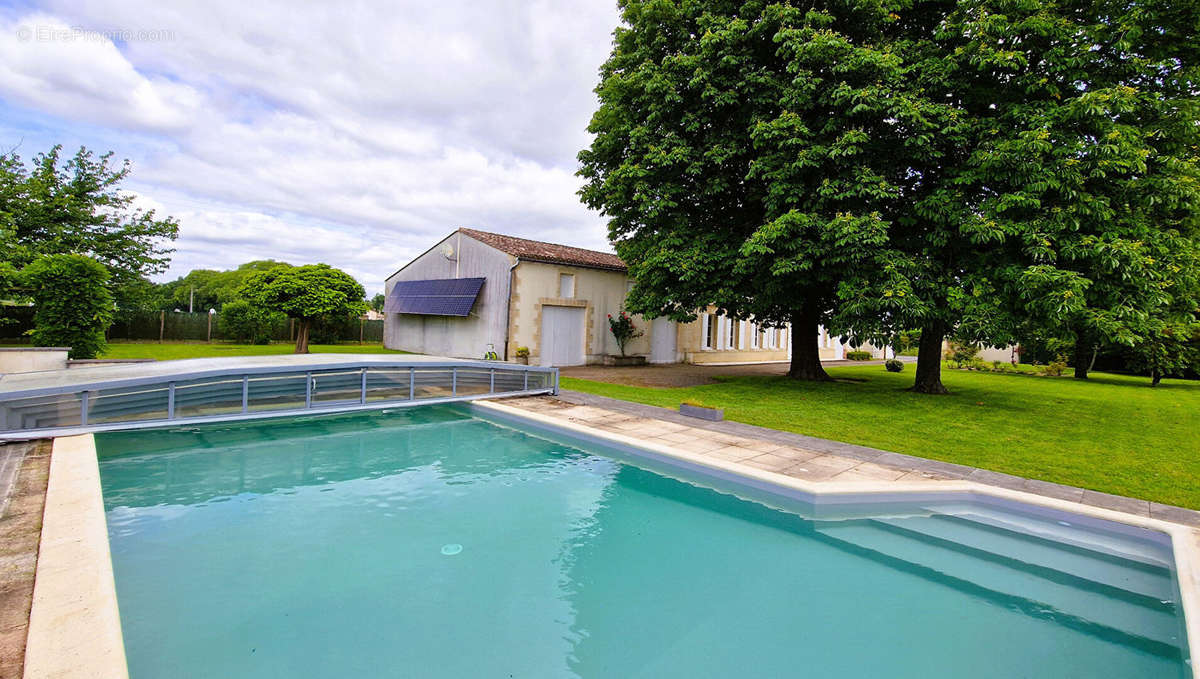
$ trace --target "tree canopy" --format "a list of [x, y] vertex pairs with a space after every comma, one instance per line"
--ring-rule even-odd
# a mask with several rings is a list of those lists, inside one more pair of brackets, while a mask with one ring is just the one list
[[196, 310], [205, 311], [211, 308], [221, 309], [225, 304], [239, 299], [239, 290], [243, 282], [253, 273], [267, 271], [278, 266], [292, 266], [286, 263], [273, 260], [253, 260], [230, 270], [194, 269], [183, 276], [160, 286], [162, 292], [159, 302], [165, 310], [181, 309], [186, 311], [190, 307]]
[[0, 230], [9, 235], [0, 259], [20, 269], [42, 254], [83, 254], [101, 263], [110, 273], [108, 288], [119, 301], [137, 299], [137, 292], [125, 293], [124, 289], [133, 286], [144, 287], [146, 277], [163, 272], [169, 263], [172, 250], [171, 243], [178, 235], [178, 222], [170, 217], [159, 218], [154, 211], [136, 208], [133, 194], [120, 187], [133, 170], [129, 161], [116, 163], [111, 152], [98, 156], [82, 146], [70, 159], [63, 160], [61, 146], [56, 146], [38, 155], [28, 165], [14, 152], [0, 154]]
[[239, 296], [266, 309], [283, 313], [299, 322], [295, 353], [307, 353], [310, 329], [315, 320], [341, 315], [362, 314], [367, 310], [364, 288], [345, 272], [325, 264], [297, 266], [279, 265], [265, 271], [259, 271], [247, 276], [238, 291]]
[[889, 343], [901, 329], [922, 329], [915, 390], [940, 394], [941, 341], [947, 336], [995, 345], [1009, 344], [1030, 328], [1067, 327], [1080, 336], [1137, 344], [1169, 324], [1187, 324], [1197, 308], [1183, 280], [1194, 270], [1198, 199], [1197, 120], [1200, 8], [1155, 0], [1130, 4], [1101, 0], [815, 1], [802, 8], [761, 2], [677, 2], [625, 0], [612, 55], [601, 70], [600, 107], [592, 119], [593, 144], [580, 154], [583, 202], [607, 215], [612, 240], [637, 282], [628, 304], [633, 311], [682, 319], [712, 303], [735, 316], [795, 324], [793, 347], [815, 341], [816, 319], [857, 341]]

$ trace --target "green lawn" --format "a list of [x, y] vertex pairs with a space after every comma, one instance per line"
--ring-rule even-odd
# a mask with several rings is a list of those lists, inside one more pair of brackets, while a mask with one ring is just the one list
[[[275, 343], [267, 345], [248, 345], [217, 343], [197, 343], [175, 342], [161, 343], [139, 342], [115, 343], [109, 343], [107, 350], [101, 358], [112, 359], [122, 359], [145, 358], [163, 360], [239, 356], [274, 355], [289, 354], [293, 352], [294, 345], [290, 343]], [[340, 344], [338, 345], [310, 345], [310, 352], [317, 353], [407, 353], [384, 349], [381, 344]]]
[[674, 409], [685, 398], [724, 408], [727, 419], [778, 429], [1181, 506], [1200, 510], [1200, 381], [1167, 380], [1152, 390], [1147, 379], [1097, 373], [1087, 380], [945, 370], [942, 377], [953, 395], [935, 398], [903, 391], [912, 382], [912, 364], [901, 374], [888, 373], [880, 366], [846, 366], [827, 369], [837, 383], [802, 383], [782, 377], [742, 377], [725, 379], [716, 384], [684, 388], [633, 387], [563, 377], [561, 387]]

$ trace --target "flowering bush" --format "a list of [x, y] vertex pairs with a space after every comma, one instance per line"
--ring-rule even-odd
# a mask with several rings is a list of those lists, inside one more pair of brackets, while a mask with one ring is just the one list
[[641, 336], [645, 333], [636, 327], [627, 312], [621, 311], [617, 317], [608, 313], [608, 322], [612, 333], [617, 342], [621, 356], [625, 357], [625, 349], [628, 342], [633, 339]]

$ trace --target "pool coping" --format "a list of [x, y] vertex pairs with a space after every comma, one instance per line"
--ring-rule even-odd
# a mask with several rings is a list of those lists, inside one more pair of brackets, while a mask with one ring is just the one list
[[[128, 670], [117, 601], [94, 435], [90, 434], [54, 438], [26, 649], [24, 679], [128, 678]], [[1200, 679], [1200, 667], [1193, 661], [1200, 646], [1200, 531], [1179, 523], [962, 479], [917, 481], [810, 481], [585, 425], [567, 419], [486, 400], [477, 400], [473, 407], [558, 430], [637, 450], [731, 476], [816, 497], [824, 501], [867, 496], [937, 495], [993, 498], [1150, 530], [1169, 537], [1176, 568], [1192, 677]]]
[[23, 678], [30, 679], [102, 677], [106, 679], [127, 679], [128, 672], [116, 594], [94, 437], [89, 434], [55, 438], [53, 443], [27, 638]]
[[876, 496], [917, 495], [961, 496], [966, 499], [979, 496], [1132, 526], [1164, 534], [1169, 538], [1177, 576], [1188, 651], [1188, 661], [1193, 679], [1200, 679], [1200, 665], [1195, 662], [1200, 644], [1200, 530], [1190, 526], [1165, 520], [963, 479], [916, 481], [810, 481], [622, 434], [587, 426], [563, 417], [557, 417], [491, 401], [479, 400], [471, 406], [516, 418], [530, 420], [552, 429], [557, 429], [629, 448], [645, 450], [670, 459], [794, 491], [824, 501], [836, 500], [840, 496], [848, 499]]

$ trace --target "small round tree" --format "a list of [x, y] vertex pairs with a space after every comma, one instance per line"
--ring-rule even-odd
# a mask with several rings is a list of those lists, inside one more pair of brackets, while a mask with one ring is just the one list
[[367, 308], [364, 287], [345, 272], [325, 264], [298, 266], [282, 265], [253, 274], [244, 281], [238, 292], [239, 296], [266, 309], [278, 311], [299, 322], [294, 353], [307, 353], [310, 329], [315, 320], [331, 316], [364, 313]]
[[114, 310], [113, 299], [107, 288], [109, 273], [105, 266], [90, 257], [74, 254], [57, 254], [40, 257], [22, 269], [19, 283], [33, 299], [35, 307], [34, 328], [30, 333], [35, 346], [70, 346], [70, 358], [95, 358], [106, 348], [105, 331], [111, 323]]

